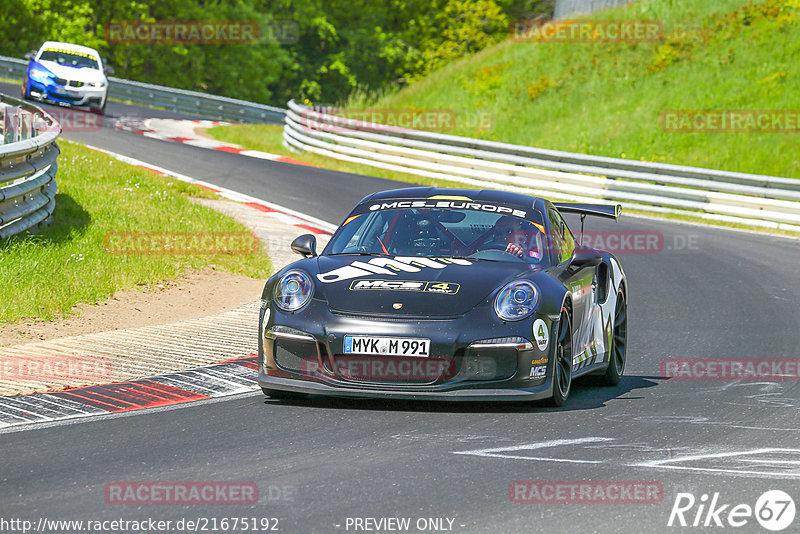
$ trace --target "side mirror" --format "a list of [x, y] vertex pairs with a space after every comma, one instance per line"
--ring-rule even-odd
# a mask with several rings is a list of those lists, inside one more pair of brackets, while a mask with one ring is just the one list
[[115, 71], [113, 67], [109, 66], [105, 66], [104, 69], [104, 73], [108, 75], [113, 75]]
[[35, 50], [27, 52], [24, 56], [24, 59], [29, 60], [33, 60], [35, 57], [37, 53], [37, 51]]
[[580, 267], [596, 265], [602, 263], [602, 257], [600, 252], [590, 247], [584, 246], [577, 246], [570, 261], [570, 267]]
[[296, 237], [291, 244], [291, 249], [305, 258], [317, 256], [316, 249], [316, 237], [312, 234], [306, 234]]

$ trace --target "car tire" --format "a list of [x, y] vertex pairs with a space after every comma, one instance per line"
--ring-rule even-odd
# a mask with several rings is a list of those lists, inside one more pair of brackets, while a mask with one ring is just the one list
[[553, 373], [553, 391], [552, 396], [548, 401], [549, 405], [557, 407], [563, 406], [569, 395], [572, 383], [572, 334], [570, 317], [566, 308], [562, 307], [558, 330], [557, 340], [555, 344], [555, 351]]
[[91, 111], [96, 114], [101, 116], [105, 115], [107, 101], [104, 101], [102, 107], [98, 108], [91, 108]]
[[626, 362], [627, 350], [627, 303], [623, 289], [619, 289], [614, 315], [611, 342], [611, 346], [609, 352], [609, 363], [605, 373], [600, 380], [601, 384], [607, 386], [614, 386], [618, 385], [624, 372]]
[[27, 87], [24, 83], [21, 87], [21, 98], [24, 100], [31, 100], [31, 97]]

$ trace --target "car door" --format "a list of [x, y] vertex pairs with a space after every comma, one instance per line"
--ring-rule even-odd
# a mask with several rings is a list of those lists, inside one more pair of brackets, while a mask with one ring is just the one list
[[571, 293], [573, 309], [573, 368], [577, 369], [586, 365], [593, 356], [593, 337], [591, 315], [595, 306], [596, 276], [596, 267], [589, 265], [578, 267], [571, 266], [570, 262], [576, 246], [574, 237], [561, 215], [556, 209], [551, 207], [548, 211], [550, 222], [554, 260], [559, 266], [558, 277]]

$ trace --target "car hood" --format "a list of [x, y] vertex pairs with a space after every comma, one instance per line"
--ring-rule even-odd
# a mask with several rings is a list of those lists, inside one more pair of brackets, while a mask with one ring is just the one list
[[95, 69], [85, 68], [79, 68], [67, 66], [51, 61], [40, 61], [38, 63], [58, 77], [73, 80], [80, 81], [85, 83], [99, 81], [105, 81], [105, 75], [100, 71]]
[[357, 314], [390, 314], [396, 316], [456, 316], [465, 314], [486, 299], [498, 288], [510, 280], [530, 272], [530, 266], [521, 262], [508, 262], [438, 258], [407, 258], [344, 256], [322, 256], [317, 259], [318, 272], [312, 274], [319, 289], [332, 310]]

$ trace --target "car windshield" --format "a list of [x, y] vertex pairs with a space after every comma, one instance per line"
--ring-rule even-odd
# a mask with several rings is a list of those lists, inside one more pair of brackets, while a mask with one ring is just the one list
[[99, 70], [98, 60], [90, 55], [77, 52], [58, 49], [45, 49], [39, 57], [39, 61], [51, 61], [63, 65], [78, 68], [87, 68]]
[[383, 209], [382, 206], [393, 206], [397, 204], [426, 205], [424, 201], [388, 202], [375, 204], [348, 218], [336, 234], [326, 249], [326, 254], [352, 254], [433, 257], [465, 257], [498, 261], [523, 261], [530, 264], [541, 264], [547, 261], [545, 232], [541, 212], [531, 209], [524, 210], [493, 204], [456, 202], [432, 203], [463, 207], [430, 208], [426, 207], [393, 208]]

